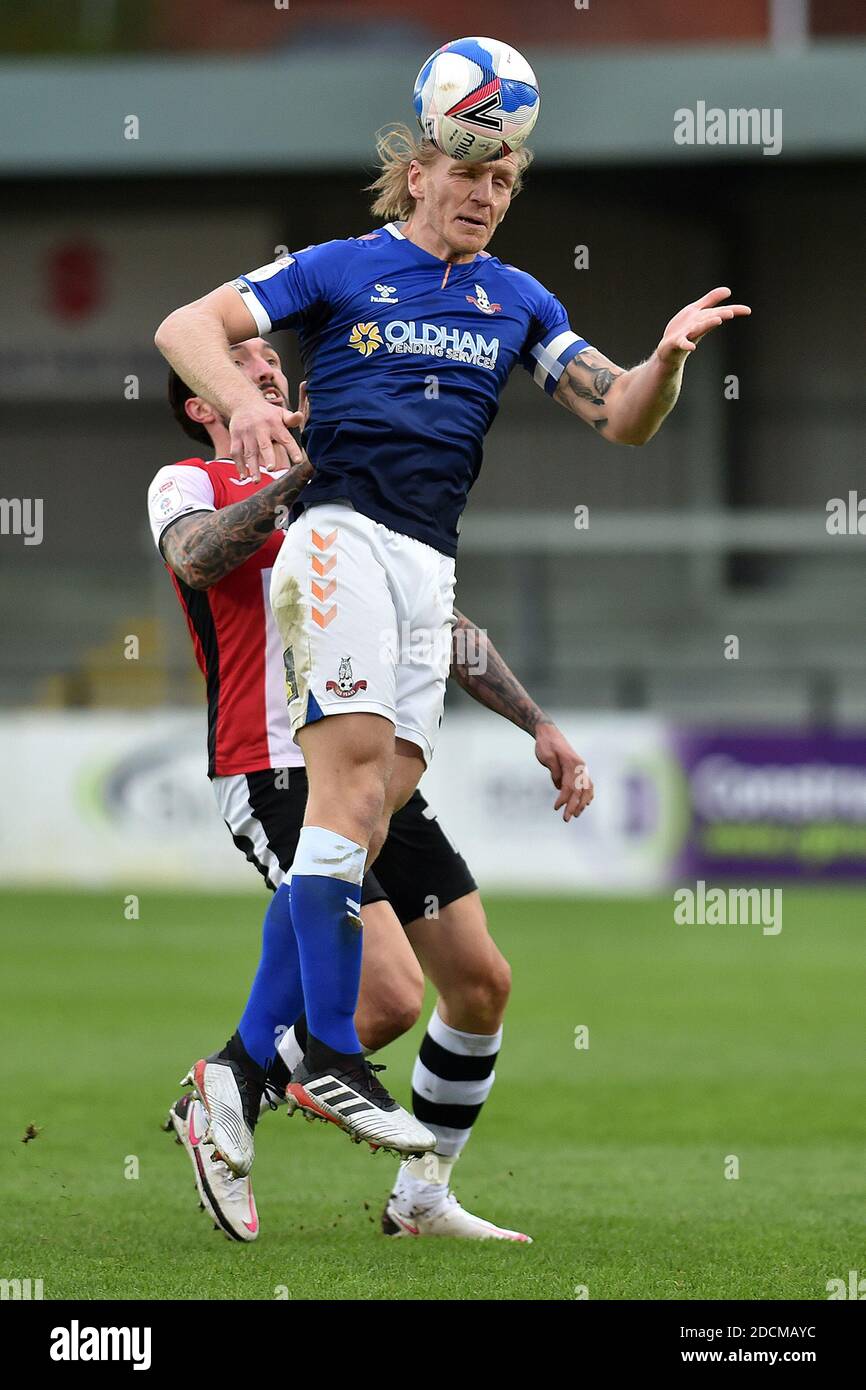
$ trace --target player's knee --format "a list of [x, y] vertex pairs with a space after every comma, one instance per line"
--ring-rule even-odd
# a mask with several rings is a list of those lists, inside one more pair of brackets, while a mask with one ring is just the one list
[[479, 993], [483, 1005], [492, 1020], [500, 1022], [506, 1008], [511, 990], [511, 969], [506, 959], [497, 953], [497, 957], [492, 960], [479, 983]]
[[377, 1051], [410, 1030], [419, 1019], [424, 997], [424, 983], [420, 973], [418, 979], [407, 977], [368, 1005], [360, 1004], [356, 1019], [357, 1032], [366, 1051]]
[[500, 1025], [509, 999], [511, 987], [511, 969], [504, 957], [496, 950], [486, 962], [464, 976], [457, 989], [454, 1003], [458, 1005], [461, 1016], [472, 1024], [466, 1031], [488, 1032], [496, 1030]]
[[491, 997], [502, 1013], [505, 1009], [511, 993], [512, 977], [511, 967], [506, 959], [497, 952], [497, 958], [493, 965], [491, 973]]
[[[316, 788], [315, 797], [311, 796], [307, 811], [314, 815], [327, 816], [332, 820], [336, 818], [354, 828], [354, 835], [362, 842], [370, 846], [381, 821], [385, 794], [384, 781], [375, 768], [368, 765], [357, 765], [353, 768], [342, 771], [338, 785], [331, 789], [330, 796]], [[372, 863], [372, 856], [368, 851], [368, 863]]]
[[299, 741], [307, 763], [310, 786], [308, 802], [308, 819], [313, 823], [335, 823], [344, 831], [368, 845], [383, 815], [392, 757], [383, 738], [383, 730], [389, 727], [385, 720], [371, 720], [370, 716], [346, 717], [318, 721], [300, 731]]
[[386, 817], [380, 817], [376, 827], [369, 840], [367, 860], [367, 866], [372, 867], [387, 837], [389, 828], [390, 818]]
[[[369, 845], [374, 837], [381, 819], [384, 797], [384, 785], [374, 778], [362, 778], [347, 789], [356, 818], [368, 828], [367, 840]], [[367, 858], [372, 862], [370, 854]]]

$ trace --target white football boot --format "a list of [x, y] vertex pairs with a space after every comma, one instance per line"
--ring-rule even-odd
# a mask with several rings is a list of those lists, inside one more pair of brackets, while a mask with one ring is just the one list
[[185, 1094], [172, 1105], [163, 1128], [175, 1134], [176, 1142], [184, 1147], [192, 1164], [201, 1206], [213, 1220], [216, 1229], [220, 1229], [231, 1240], [249, 1242], [256, 1240], [259, 1233], [259, 1222], [250, 1177], [237, 1177], [220, 1157], [212, 1142], [206, 1139], [207, 1116], [201, 1101], [191, 1094]]
[[240, 1065], [234, 1061], [214, 1055], [196, 1062], [179, 1084], [192, 1085], [207, 1114], [207, 1126], [204, 1138], [211, 1142], [230, 1169], [238, 1176], [249, 1174], [254, 1158], [253, 1130], [258, 1117], [260, 1098], [258, 1094], [253, 1095]]
[[439, 1199], [428, 1204], [414, 1206], [401, 1202], [399, 1193], [392, 1193], [386, 1204], [382, 1217], [382, 1231], [389, 1237], [413, 1237], [446, 1236], [477, 1240], [500, 1240], [526, 1244], [532, 1244], [531, 1236], [505, 1228], [501, 1228], [466, 1211], [454, 1195], [446, 1188]]
[[367, 1142], [373, 1151], [380, 1150], [404, 1157], [421, 1155], [435, 1148], [436, 1137], [413, 1116], [397, 1104], [377, 1079], [376, 1072], [384, 1069], [363, 1059], [354, 1065], [335, 1064], [332, 1069], [311, 1072], [303, 1059], [295, 1069], [286, 1090], [286, 1099], [290, 1115], [299, 1109], [307, 1118], [327, 1121], [341, 1128], [357, 1143]]

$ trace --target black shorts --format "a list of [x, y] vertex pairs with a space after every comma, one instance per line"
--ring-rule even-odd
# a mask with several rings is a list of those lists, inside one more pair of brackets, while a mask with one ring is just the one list
[[[389, 834], [372, 871], [365, 875], [362, 891], [362, 905], [388, 900], [403, 926], [419, 918], [434, 917], [436, 912], [478, 887], [465, 860], [445, 834], [422, 795], [417, 790], [403, 808], [392, 817]], [[212, 779], [219, 808], [236, 845], [259, 871], [270, 888], [275, 891], [291, 867], [294, 858], [306, 808], [308, 782], [305, 768], [297, 768], [240, 774]]]

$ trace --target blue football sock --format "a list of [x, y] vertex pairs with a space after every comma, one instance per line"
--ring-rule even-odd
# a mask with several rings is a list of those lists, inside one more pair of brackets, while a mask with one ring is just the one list
[[362, 956], [362, 935], [360, 913], [361, 884], [366, 857], [366, 848], [334, 832], [314, 826], [304, 826], [301, 832], [292, 870], [291, 895], [292, 914], [299, 953], [306, 1016], [310, 1035], [339, 1052], [352, 1055], [362, 1050], [353, 1024], [360, 984]]
[[274, 895], [264, 919], [261, 957], [249, 998], [238, 1028], [244, 1046], [251, 1057], [265, 1069], [276, 1053], [279, 1039], [303, 1011], [303, 996], [298, 948], [292, 922], [289, 883], [282, 883]]

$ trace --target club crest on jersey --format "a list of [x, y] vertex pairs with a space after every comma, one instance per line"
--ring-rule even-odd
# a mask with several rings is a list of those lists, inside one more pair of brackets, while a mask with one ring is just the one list
[[467, 295], [466, 299], [480, 310], [486, 314], [493, 314], [501, 310], [502, 306], [500, 303], [490, 301], [486, 292], [482, 286], [476, 283], [475, 286], [476, 295]]
[[363, 356], [368, 357], [382, 345], [383, 340], [377, 322], [357, 323], [351, 331], [348, 341], [348, 345], [356, 350]]
[[330, 680], [326, 682], [326, 691], [334, 693], [340, 697], [346, 699], [351, 698], [357, 694], [359, 690], [367, 690], [367, 680], [354, 681], [350, 657], [345, 657], [340, 660], [337, 681]]
[[400, 301], [396, 293], [396, 287], [380, 283], [376, 283], [375, 290], [379, 293], [371, 295], [371, 303], [395, 304]]

